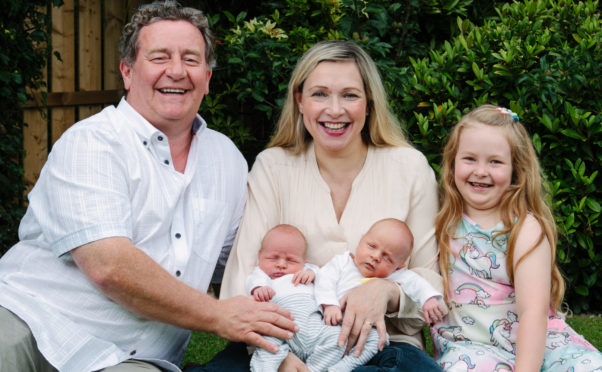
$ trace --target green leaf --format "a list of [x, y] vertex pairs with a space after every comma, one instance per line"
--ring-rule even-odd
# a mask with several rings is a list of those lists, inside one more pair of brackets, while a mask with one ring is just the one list
[[18, 98], [21, 103], [23, 104], [27, 103], [27, 97], [24, 93], [20, 92], [18, 92], [17, 95]]
[[597, 213], [601, 212], [601, 207], [599, 203], [595, 200], [591, 198], [587, 198], [586, 201], [587, 206], [594, 212]]
[[563, 129], [562, 128], [561, 133], [568, 137], [579, 140], [584, 141], [586, 141], [586, 138], [585, 138], [579, 134], [579, 133], [572, 129]]
[[575, 292], [580, 295], [583, 296], [587, 296], [589, 295], [589, 291], [588, 287], [587, 287], [583, 285], [580, 285], [575, 287]]

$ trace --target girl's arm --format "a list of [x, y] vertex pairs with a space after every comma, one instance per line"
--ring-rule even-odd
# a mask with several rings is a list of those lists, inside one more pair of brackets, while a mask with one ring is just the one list
[[519, 325], [516, 343], [516, 363], [515, 372], [530, 371], [539, 371], [543, 362], [545, 347], [547, 323], [550, 304], [551, 278], [551, 251], [548, 240], [544, 238], [530, 254], [516, 267], [516, 263], [534, 246], [542, 232], [542, 228], [538, 221], [532, 216], [528, 215], [518, 235], [514, 256], [515, 273], [514, 278], [515, 293], [518, 312]]

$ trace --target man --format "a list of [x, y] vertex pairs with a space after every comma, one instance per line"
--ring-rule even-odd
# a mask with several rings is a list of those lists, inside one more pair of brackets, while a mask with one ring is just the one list
[[208, 93], [213, 61], [213, 41], [206, 19], [200, 11], [167, 2], [140, 8], [124, 30], [120, 45], [121, 59], [120, 68], [127, 94], [117, 107], [110, 107], [70, 128], [55, 145], [36, 185], [29, 196], [29, 206], [20, 226], [20, 240], [0, 261], [0, 371], [110, 371], [165, 370], [178, 371], [191, 330], [211, 332], [227, 339], [246, 342], [275, 350], [258, 332], [276, 337], [291, 337], [295, 327], [288, 312], [271, 304], [254, 302], [249, 296], [219, 301], [205, 294], [219, 257], [228, 254], [246, 201], [246, 161], [228, 138], [210, 129], [197, 113], [204, 95]]

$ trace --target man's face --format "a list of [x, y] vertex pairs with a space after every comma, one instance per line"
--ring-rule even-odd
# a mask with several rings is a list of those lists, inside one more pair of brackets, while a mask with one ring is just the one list
[[181, 20], [175, 21], [163, 20], [144, 26], [140, 31], [138, 41], [138, 51], [134, 62], [130, 67], [122, 61], [120, 66], [125, 88], [128, 92], [126, 100], [134, 109], [160, 130], [169, 135], [170, 130], [189, 127], [198, 111], [204, 95], [209, 92], [209, 83], [212, 72], [205, 59], [205, 43], [201, 32], [189, 22]]

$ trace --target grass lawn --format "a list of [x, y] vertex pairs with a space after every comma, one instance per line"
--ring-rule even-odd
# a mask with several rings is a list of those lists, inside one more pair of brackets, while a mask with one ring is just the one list
[[[209, 361], [214, 355], [225, 347], [226, 341], [214, 335], [200, 332], [196, 332], [192, 334], [191, 341], [184, 359], [183, 365], [192, 362], [203, 364]], [[581, 334], [598, 349], [602, 349], [602, 316], [573, 316], [566, 319], [569, 325], [575, 329], [577, 333]], [[432, 355], [433, 347], [429, 337], [427, 337], [427, 351]], [[425, 328], [424, 334], [428, 336]]]

